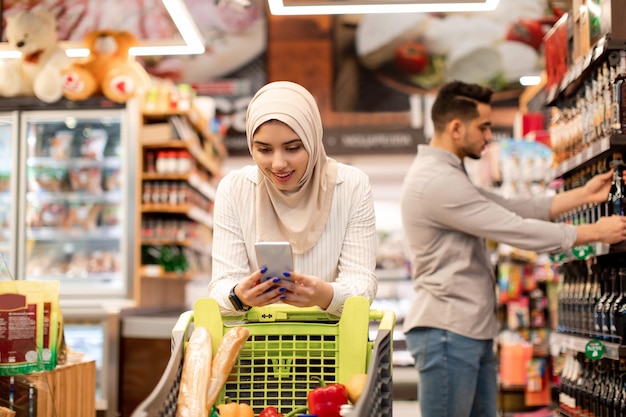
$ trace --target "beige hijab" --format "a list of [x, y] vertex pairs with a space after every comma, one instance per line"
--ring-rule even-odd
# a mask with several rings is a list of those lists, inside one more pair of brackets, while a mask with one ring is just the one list
[[271, 179], [263, 170], [259, 169], [259, 182], [256, 195], [256, 229], [257, 241], [289, 241], [295, 253], [301, 254], [307, 252], [316, 244], [325, 228], [328, 218], [337, 177], [337, 162], [326, 155], [322, 140], [323, 131], [320, 113], [315, 100], [308, 90], [293, 82], [280, 81], [270, 83], [259, 90], [252, 99], [247, 109], [246, 122], [246, 131], [250, 153], [252, 153], [254, 132], [264, 123], [270, 120], [278, 120], [289, 126], [302, 141], [309, 156], [306, 170], [295, 191], [283, 192], [275, 187]]

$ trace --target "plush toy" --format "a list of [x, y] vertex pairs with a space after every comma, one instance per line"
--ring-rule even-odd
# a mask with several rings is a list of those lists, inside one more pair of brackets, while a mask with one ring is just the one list
[[95, 95], [103, 95], [114, 102], [123, 103], [141, 91], [149, 86], [149, 76], [145, 70], [129, 53], [129, 49], [138, 43], [134, 35], [126, 31], [104, 30], [96, 30], [86, 35], [83, 42], [90, 52], [89, 56], [82, 61], [73, 63], [71, 67], [64, 71], [63, 89], [65, 97], [71, 100], [83, 100]]
[[45, 102], [51, 103], [57, 101], [63, 97], [63, 79], [62, 70], [70, 66], [71, 61], [57, 42], [56, 21], [55, 16], [43, 9], [28, 11], [21, 11], [6, 17], [6, 37], [10, 46], [23, 54], [17, 59], [7, 59], [0, 67], [0, 96], [10, 97], [19, 96], [34, 96]]

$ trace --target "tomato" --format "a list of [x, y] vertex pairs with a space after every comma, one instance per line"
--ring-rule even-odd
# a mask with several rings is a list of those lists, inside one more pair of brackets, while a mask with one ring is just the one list
[[529, 20], [523, 19], [515, 22], [509, 27], [506, 36], [506, 40], [522, 42], [532, 47], [537, 50], [541, 47], [543, 41], [544, 33], [543, 24], [537, 20]]
[[396, 47], [394, 63], [397, 69], [404, 73], [415, 74], [419, 73], [426, 68], [429, 62], [429, 57], [426, 49], [423, 44], [415, 41], [406, 41]]

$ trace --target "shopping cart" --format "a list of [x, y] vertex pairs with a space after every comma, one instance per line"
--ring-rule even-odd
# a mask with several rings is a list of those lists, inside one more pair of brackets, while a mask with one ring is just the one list
[[[286, 305], [275, 305], [250, 309], [243, 318], [221, 317], [217, 302], [209, 297], [197, 300], [192, 311], [187, 311], [180, 316], [172, 332], [172, 354], [163, 375], [155, 388], [133, 413], [131, 417], [175, 417], [178, 392], [183, 364], [184, 348], [194, 326], [204, 326], [209, 330], [215, 352], [225, 332], [233, 326], [246, 326], [250, 331], [250, 335], [217, 401], [222, 404], [227, 396], [232, 401], [249, 403], [257, 416], [265, 407], [273, 406], [285, 414], [307, 406], [307, 393], [319, 385], [318, 377], [326, 383], [345, 383], [353, 374], [366, 372], [368, 376], [363, 394], [351, 412], [350, 417], [375, 417], [392, 416], [392, 336], [395, 317], [394, 312], [370, 310], [368, 300], [363, 297], [351, 297], [346, 301], [341, 318], [320, 311], [316, 308], [298, 308]], [[370, 340], [370, 329], [375, 326], [376, 333], [374, 340]]]

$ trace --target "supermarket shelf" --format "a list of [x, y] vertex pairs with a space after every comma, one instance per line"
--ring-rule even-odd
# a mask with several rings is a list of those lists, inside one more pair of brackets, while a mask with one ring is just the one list
[[142, 173], [142, 180], [155, 181], [185, 181], [208, 199], [214, 201], [216, 194], [216, 187], [202, 178], [197, 174], [193, 172], [182, 174]]
[[141, 278], [144, 279], [161, 279], [182, 280], [187, 281], [192, 279], [194, 274], [189, 271], [183, 273], [169, 272], [164, 272], [157, 275], [143, 274]]
[[[593, 339], [560, 333], [552, 332], [550, 336], [550, 345], [552, 346], [574, 350], [575, 351], [584, 353], [587, 343]], [[626, 347], [616, 343], [601, 341], [605, 348], [604, 357], [610, 359], [617, 360], [621, 358], [626, 358]]]
[[574, 157], [567, 160], [560, 164], [555, 168], [551, 170], [549, 180], [553, 180], [560, 177], [568, 174], [575, 170], [579, 169], [583, 166], [594, 162], [600, 159], [612, 151], [622, 147], [626, 147], [626, 135], [611, 135], [604, 138], [590, 146]]
[[49, 202], [56, 201], [90, 203], [100, 203], [119, 204], [122, 200], [122, 193], [117, 189], [116, 191], [109, 191], [96, 194], [88, 193], [79, 191], [63, 192], [42, 191], [36, 192], [29, 192], [25, 195], [28, 202]]
[[29, 167], [59, 167], [63, 168], [70, 167], [98, 167], [117, 168], [122, 166], [122, 159], [116, 155], [112, 157], [107, 157], [99, 159], [80, 157], [72, 157], [64, 159], [49, 157], [28, 157], [25, 164]]
[[553, 106], [559, 101], [571, 96], [583, 85], [584, 81], [589, 75], [605, 58], [610, 51], [626, 49], [626, 42], [610, 38], [610, 33], [599, 40], [592, 46], [584, 57], [568, 68], [567, 72], [559, 85], [556, 85], [547, 91], [546, 104], [549, 106]]
[[86, 272], [85, 274], [75, 275], [71, 273], [59, 274], [50, 273], [46, 274], [33, 274], [25, 276], [27, 280], [60, 280], [74, 283], [83, 282], [89, 282], [116, 283], [120, 281], [121, 272], [100, 272], [96, 273], [92, 272]]
[[162, 238], [144, 238], [141, 242], [142, 245], [164, 246], [165, 245], [174, 245], [186, 247], [195, 251], [202, 254], [209, 256], [212, 254], [212, 249], [211, 244], [204, 244], [188, 239], [182, 240]]
[[214, 175], [219, 176], [221, 175], [221, 170], [218, 164], [213, 158], [209, 158], [199, 144], [193, 144], [190, 140], [180, 139], [173, 139], [166, 142], [151, 144], [145, 144], [142, 146], [146, 149], [162, 149], [166, 148], [171, 149], [184, 149], [188, 150], [198, 163]]
[[164, 213], [185, 214], [191, 219], [197, 222], [205, 225], [209, 227], [213, 227], [213, 218], [212, 214], [197, 207], [187, 204], [176, 205], [162, 204], [149, 204], [140, 206], [143, 213]]
[[119, 240], [122, 236], [122, 229], [118, 226], [114, 226], [112, 227], [99, 227], [89, 230], [81, 228], [44, 227], [27, 230], [27, 238], [35, 240], [58, 240], [62, 241], [73, 240]]

